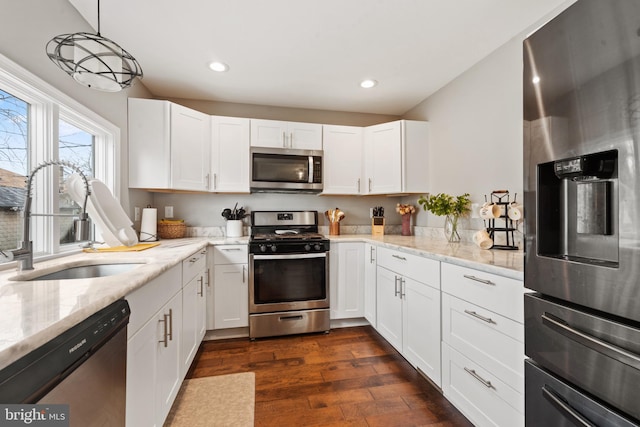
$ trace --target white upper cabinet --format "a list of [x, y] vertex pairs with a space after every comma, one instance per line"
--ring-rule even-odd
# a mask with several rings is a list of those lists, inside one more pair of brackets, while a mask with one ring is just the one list
[[318, 150], [322, 150], [322, 125], [320, 124], [267, 120], [251, 119], [251, 146], [261, 147], [297, 149]]
[[250, 156], [249, 152], [250, 144], [250, 120], [245, 118], [211, 116], [211, 123], [212, 154], [211, 159], [211, 176], [210, 191], [217, 192], [250, 193], [249, 174]]
[[323, 171], [323, 194], [350, 195], [360, 195], [362, 188], [362, 173], [363, 139], [364, 131], [363, 127], [329, 125], [323, 125], [323, 148], [324, 152]]
[[428, 177], [427, 159], [428, 153], [428, 122], [401, 120], [393, 122], [366, 127], [364, 137], [364, 177], [363, 194], [428, 193], [427, 181]]
[[209, 186], [210, 172], [210, 116], [167, 101], [129, 98], [129, 187], [135, 188], [207, 191]]

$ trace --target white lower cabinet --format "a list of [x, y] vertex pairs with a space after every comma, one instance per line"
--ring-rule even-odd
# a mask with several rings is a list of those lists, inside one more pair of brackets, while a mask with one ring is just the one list
[[331, 245], [330, 258], [330, 312], [331, 319], [360, 318], [364, 316], [364, 260], [363, 255], [364, 245], [360, 242], [333, 242]]
[[214, 329], [221, 329], [241, 327], [247, 327], [249, 323], [248, 305], [249, 301], [248, 276], [248, 253], [246, 245], [221, 245], [214, 247], [213, 301], [214, 307]]
[[477, 426], [502, 426], [507, 427], [524, 425], [524, 338], [523, 301], [524, 289], [522, 281], [442, 262], [442, 317], [443, 339], [442, 352], [443, 382], [442, 387], [444, 395]]
[[206, 308], [206, 250], [202, 250], [194, 254], [183, 261], [183, 314], [181, 347], [182, 375], [184, 377], [189, 369], [194, 359], [200, 344], [204, 336], [206, 327], [206, 318], [205, 320]]
[[388, 341], [413, 365], [424, 373], [437, 385], [441, 385], [440, 346], [441, 341], [440, 322], [440, 262], [384, 247], [377, 247], [377, 275], [376, 279], [377, 297], [376, 329]]
[[182, 383], [180, 352], [180, 342], [182, 319], [182, 297], [181, 266], [176, 266], [126, 297], [131, 307], [131, 316], [128, 328], [126, 405], [126, 425], [130, 427], [162, 426]]
[[365, 243], [364, 248], [364, 316], [371, 325], [375, 328], [377, 325], [377, 289], [376, 272], [377, 268], [376, 255], [376, 246], [369, 243]]

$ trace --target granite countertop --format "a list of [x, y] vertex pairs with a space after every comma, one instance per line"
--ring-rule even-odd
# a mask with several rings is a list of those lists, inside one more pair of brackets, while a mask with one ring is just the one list
[[[179, 263], [190, 255], [210, 244], [247, 244], [248, 237], [233, 238], [215, 237], [194, 237], [161, 241], [159, 246], [139, 252], [81, 253], [36, 263], [34, 271], [18, 273], [15, 268], [0, 271], [0, 370], [115, 301], [122, 298]], [[355, 234], [351, 235], [328, 236], [332, 242], [368, 242], [378, 245], [402, 250], [422, 256], [505, 276], [519, 280], [523, 279], [524, 256], [522, 251], [483, 250], [470, 243], [451, 243], [426, 237], [393, 235], [377, 236]], [[128, 272], [108, 277], [72, 280], [24, 281], [15, 280], [16, 276], [31, 277], [58, 270], [62, 266], [76, 266], [91, 263], [123, 263], [145, 264]]]
[[351, 241], [362, 241], [395, 249], [400, 249], [407, 252], [458, 265], [519, 280], [524, 280], [524, 252], [520, 250], [503, 250], [495, 249], [487, 250], [481, 249], [474, 244], [468, 242], [450, 243], [443, 239], [435, 239], [424, 236], [411, 236], [391, 235], [375, 236], [358, 234], [333, 236], [328, 236], [332, 242]]

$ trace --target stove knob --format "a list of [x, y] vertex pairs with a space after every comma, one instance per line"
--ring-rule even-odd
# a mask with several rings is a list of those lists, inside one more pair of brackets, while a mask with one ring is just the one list
[[320, 244], [318, 243], [317, 242], [314, 246], [314, 249], [317, 251], [321, 250], [322, 248]]
[[262, 244], [259, 246], [259, 250], [262, 252], [266, 252], [267, 248], [266, 245]]
[[310, 244], [305, 244], [304, 248], [306, 252], [307, 251], [310, 251], [311, 249], [311, 248]]
[[270, 246], [271, 252], [276, 252], [277, 249], [275, 244], [273, 244]]

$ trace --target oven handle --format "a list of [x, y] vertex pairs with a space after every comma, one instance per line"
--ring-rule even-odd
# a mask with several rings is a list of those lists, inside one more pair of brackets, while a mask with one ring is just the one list
[[571, 327], [564, 321], [551, 314], [545, 312], [541, 316], [543, 324], [558, 333], [572, 340], [619, 362], [640, 370], [640, 357], [632, 352], [612, 344]]
[[271, 255], [266, 255], [252, 254], [253, 259], [258, 260], [265, 260], [288, 259], [301, 259], [322, 258], [326, 258], [326, 252], [321, 253], [317, 253], [307, 254], [308, 253], [300, 254], [293, 254]]

